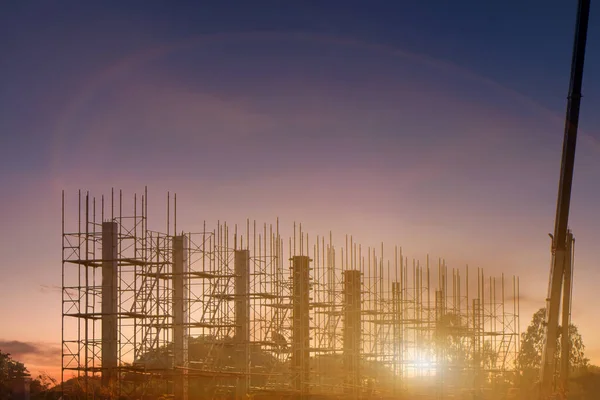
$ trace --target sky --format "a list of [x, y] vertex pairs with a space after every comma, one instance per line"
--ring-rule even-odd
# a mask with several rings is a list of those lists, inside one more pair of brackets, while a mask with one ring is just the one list
[[[150, 200], [160, 215], [167, 190], [178, 195], [178, 225], [199, 226], [201, 220], [241, 222], [248, 218], [264, 221], [302, 221], [313, 234], [350, 233], [367, 246], [382, 242], [402, 245], [409, 258], [444, 257], [450, 266], [483, 266], [488, 274], [521, 276], [521, 326], [526, 327], [534, 311], [544, 306], [550, 262], [550, 233], [553, 227], [576, 8], [572, 1], [481, 1], [470, 0], [277, 2], [273, 1], [172, 2], [151, 0], [125, 2], [33, 1], [6, 2], [0, 15], [0, 182], [0, 216], [4, 229], [0, 230], [0, 348], [28, 364], [31, 370], [55, 373], [60, 368], [61, 190], [72, 205], [79, 189], [107, 195], [114, 186], [131, 196], [149, 186]], [[570, 224], [576, 238], [573, 320], [582, 334], [591, 362], [600, 363], [600, 328], [593, 299], [600, 274], [595, 253], [600, 215], [594, 211], [600, 197], [600, 114], [594, 112], [600, 105], [600, 59], [600, 15], [593, 6], [590, 20]]]

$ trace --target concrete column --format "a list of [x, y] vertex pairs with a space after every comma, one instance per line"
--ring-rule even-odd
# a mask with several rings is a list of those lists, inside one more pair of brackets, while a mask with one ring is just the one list
[[309, 305], [310, 281], [309, 266], [310, 260], [308, 256], [294, 256], [292, 259], [292, 270], [293, 274], [292, 279], [293, 290], [292, 309], [292, 387], [299, 392], [301, 398], [309, 393], [308, 386], [309, 382], [310, 332]]
[[403, 358], [403, 337], [402, 292], [401, 282], [396, 281], [392, 283], [393, 318], [394, 350], [395, 357], [394, 368], [395, 379], [393, 384], [395, 396], [397, 394], [399, 383], [403, 376], [403, 366], [402, 362]]
[[474, 389], [478, 390], [481, 386], [483, 378], [482, 373], [482, 332], [483, 328], [482, 319], [482, 308], [480, 299], [478, 298], [473, 299], [473, 330], [474, 334], [473, 343], [473, 353], [474, 375]]
[[345, 392], [349, 394], [352, 398], [358, 398], [360, 391], [360, 360], [361, 338], [361, 273], [357, 270], [348, 270], [344, 272], [344, 303], [343, 314], [344, 320], [343, 343], [343, 359], [345, 374]]
[[101, 382], [103, 387], [108, 387], [112, 381], [117, 378], [116, 369], [118, 365], [118, 298], [117, 294], [118, 284], [118, 226], [116, 222], [109, 221], [102, 224], [102, 295], [101, 303], [102, 313], [101, 319], [102, 331], [102, 343], [101, 347], [102, 363], [102, 375]]
[[249, 388], [249, 377], [250, 355], [249, 351], [250, 331], [250, 327], [249, 322], [250, 318], [249, 287], [249, 250], [236, 250], [234, 255], [235, 291], [235, 335], [237, 362], [238, 371], [242, 374], [237, 381], [236, 397], [240, 399], [245, 399]]
[[188, 251], [188, 238], [185, 236], [174, 236], [172, 240], [173, 282], [173, 332], [174, 360], [175, 373], [174, 378], [174, 395], [175, 400], [187, 400], [188, 396], [188, 356], [187, 313], [188, 297], [187, 276], [188, 268], [187, 257]]
[[436, 358], [436, 375], [438, 395], [441, 397], [443, 390], [444, 377], [446, 360], [445, 359], [445, 341], [448, 333], [444, 318], [445, 315], [443, 290], [435, 290], [435, 302], [436, 340], [435, 344]]
[[13, 400], [30, 400], [31, 396], [30, 390], [31, 378], [28, 376], [20, 376], [11, 379], [8, 383], [10, 386], [12, 394], [7, 397]]

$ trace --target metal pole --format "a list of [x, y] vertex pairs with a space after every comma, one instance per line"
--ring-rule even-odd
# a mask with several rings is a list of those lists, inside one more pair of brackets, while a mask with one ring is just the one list
[[551, 395], [553, 381], [560, 301], [566, 260], [567, 232], [575, 155], [581, 96], [581, 91], [589, 14], [590, 0], [579, 0], [573, 53], [572, 57], [571, 74], [565, 125], [561, 166], [552, 250], [553, 257], [551, 270], [546, 319], [546, 332], [540, 374], [540, 399], [546, 399]]
[[571, 341], [570, 343], [571, 291], [572, 287], [571, 285], [572, 279], [573, 241], [574, 241], [572, 233], [568, 231], [567, 238], [567, 243], [564, 275], [563, 298], [562, 321], [561, 350], [560, 383], [561, 389], [565, 396], [568, 391], [568, 378], [570, 367], [570, 359]]

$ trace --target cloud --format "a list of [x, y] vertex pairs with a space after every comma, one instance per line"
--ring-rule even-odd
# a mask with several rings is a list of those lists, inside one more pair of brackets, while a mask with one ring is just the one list
[[60, 286], [54, 285], [49, 285], [41, 284], [39, 288], [40, 292], [43, 293], [53, 293], [53, 294], [57, 293], [61, 293], [62, 289]]
[[43, 357], [52, 356], [50, 357], [60, 356], [61, 352], [60, 347], [56, 344], [52, 344], [40, 342], [25, 342], [14, 340], [0, 340], [0, 349], [13, 355], [14, 357], [28, 355], [45, 356]]
[[0, 340], [0, 351], [11, 354], [11, 357], [15, 360], [23, 363], [32, 374], [41, 371], [47, 371], [54, 373], [60, 369], [61, 357], [61, 349], [59, 345], [54, 343], [32, 342], [28, 342], [13, 340]]
[[17, 341], [0, 341], [0, 348], [5, 350], [5, 351], [14, 355], [36, 353], [40, 351], [37, 347], [30, 343]]

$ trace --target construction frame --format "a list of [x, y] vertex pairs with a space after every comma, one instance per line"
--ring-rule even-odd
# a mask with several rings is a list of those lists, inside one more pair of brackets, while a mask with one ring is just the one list
[[64, 192], [62, 214], [62, 380], [77, 383], [63, 386], [64, 394], [86, 398], [128, 396], [147, 399], [169, 394], [178, 400], [188, 399], [188, 392], [199, 398], [291, 397], [302, 398], [318, 395], [352, 397], [396, 397], [404, 393], [446, 395], [485, 390], [502, 391], [515, 383], [519, 348], [519, 279], [485, 276], [482, 268], [450, 268], [443, 259], [408, 260], [399, 246], [363, 247], [347, 235], [339, 245], [331, 233], [311, 239], [299, 223], [283, 230], [277, 219], [272, 225], [246, 221], [239, 226], [221, 222], [195, 233], [178, 230], [176, 197], [167, 196], [166, 227], [162, 232], [148, 228], [148, 191], [126, 203], [120, 191], [109, 196], [96, 198], [79, 191], [76, 207], [66, 207]]

